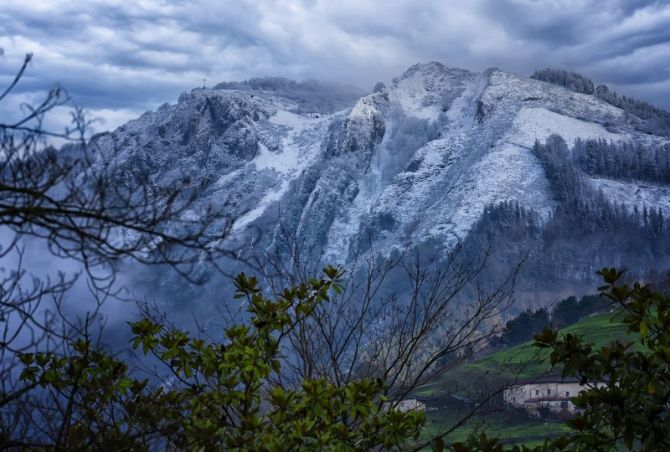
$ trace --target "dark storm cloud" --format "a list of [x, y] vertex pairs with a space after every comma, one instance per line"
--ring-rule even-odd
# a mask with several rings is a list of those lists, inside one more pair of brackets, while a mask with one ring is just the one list
[[0, 5], [0, 45], [5, 51], [0, 60], [0, 81], [8, 81], [25, 52], [35, 52], [35, 61], [20, 88], [26, 99], [57, 81], [68, 89], [78, 103], [107, 119], [109, 127], [165, 101], [174, 101], [179, 93], [201, 84], [204, 77], [208, 84], [263, 75], [280, 75], [298, 79], [315, 78], [355, 83], [364, 86], [396, 76], [416, 61], [438, 60], [450, 65], [479, 70], [492, 66], [526, 74], [548, 65], [582, 72], [612, 86], [670, 109], [670, 5], [665, 1], [613, 0], [496, 0], [446, 1], [433, 0], [243, 1], [92, 0], [88, 1], [44, 0], [4, 0]]

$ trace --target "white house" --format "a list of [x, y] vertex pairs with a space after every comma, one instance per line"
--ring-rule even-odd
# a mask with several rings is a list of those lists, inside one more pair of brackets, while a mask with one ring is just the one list
[[571, 415], [575, 413], [577, 409], [570, 399], [577, 396], [580, 391], [586, 389], [577, 379], [571, 378], [562, 379], [561, 377], [541, 377], [518, 382], [518, 383], [504, 390], [503, 397], [506, 405], [524, 409], [532, 415], [540, 417], [544, 409], [552, 413], [566, 415]]

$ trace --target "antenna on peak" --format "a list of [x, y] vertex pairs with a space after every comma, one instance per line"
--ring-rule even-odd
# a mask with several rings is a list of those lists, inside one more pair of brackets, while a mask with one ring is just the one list
[[203, 89], [207, 88], [206, 87], [206, 78], [203, 78]]

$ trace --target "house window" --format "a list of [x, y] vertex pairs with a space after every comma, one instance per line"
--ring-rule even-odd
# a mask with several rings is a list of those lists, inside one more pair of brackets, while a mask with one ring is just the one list
[[540, 395], [539, 394], [539, 390], [536, 390], [535, 393], [536, 396]]
[[547, 395], [550, 395], [551, 394], [551, 390], [549, 389], [547, 389]]
[[565, 397], [569, 397], [570, 395], [569, 391], [566, 391], [565, 395], [567, 396]]
[[563, 409], [568, 409], [568, 403], [567, 401], [563, 401], [562, 403], [561, 401], [560, 407]]

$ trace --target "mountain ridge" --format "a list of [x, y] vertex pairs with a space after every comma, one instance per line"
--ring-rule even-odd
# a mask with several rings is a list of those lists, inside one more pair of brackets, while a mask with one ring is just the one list
[[[157, 180], [167, 181], [176, 176], [188, 176], [204, 202], [224, 206], [236, 220], [230, 243], [254, 242], [259, 249], [276, 249], [287, 233], [300, 242], [309, 257], [345, 265], [365, 253], [383, 256], [401, 253], [427, 244], [444, 254], [466, 238], [490, 205], [513, 201], [538, 213], [538, 223], [546, 222], [557, 209], [557, 200], [542, 163], [533, 151], [535, 144], [558, 134], [571, 146], [576, 140], [602, 140], [615, 143], [632, 142], [654, 149], [669, 145], [669, 139], [636, 129], [640, 124], [629, 113], [596, 96], [493, 68], [477, 73], [434, 62], [414, 65], [400, 76], [357, 99], [352, 106], [330, 112], [346, 97], [340, 88], [322, 92], [314, 103], [305, 99], [306, 93], [319, 90], [321, 85], [268, 78], [253, 82], [219, 84], [217, 88], [199, 88], [183, 94], [176, 105], [166, 105], [92, 141], [91, 145], [100, 149], [120, 148], [121, 164], [146, 165]], [[592, 199], [598, 194], [629, 209], [648, 205], [670, 217], [670, 187], [663, 184], [644, 184], [589, 175], [578, 169], [585, 186], [592, 187]], [[574, 165], [568, 148], [564, 159]], [[295, 88], [299, 94], [286, 93]]]

